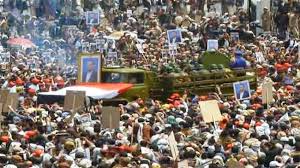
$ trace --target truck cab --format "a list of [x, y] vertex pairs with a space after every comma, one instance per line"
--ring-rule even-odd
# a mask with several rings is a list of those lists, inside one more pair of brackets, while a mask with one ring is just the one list
[[127, 101], [131, 101], [136, 96], [138, 96], [144, 99], [150, 97], [150, 88], [155, 85], [155, 80], [154, 82], [155, 76], [156, 76], [154, 72], [144, 70], [135, 68], [103, 68], [102, 70], [101, 81], [104, 83], [128, 83], [133, 84], [133, 87], [126, 92], [122, 94], [117, 98], [120, 99], [126, 99]]

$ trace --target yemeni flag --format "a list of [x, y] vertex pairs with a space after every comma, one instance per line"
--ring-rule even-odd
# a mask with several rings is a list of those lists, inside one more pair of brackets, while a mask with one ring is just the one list
[[66, 87], [62, 89], [56, 91], [44, 92], [40, 92], [38, 95], [38, 102], [47, 104], [51, 102], [56, 102], [56, 99], [60, 99], [65, 97], [67, 90], [76, 91], [84, 91], [86, 92], [86, 96], [95, 99], [112, 99], [125, 92], [133, 86], [132, 84], [120, 83], [85, 83], [77, 85]]

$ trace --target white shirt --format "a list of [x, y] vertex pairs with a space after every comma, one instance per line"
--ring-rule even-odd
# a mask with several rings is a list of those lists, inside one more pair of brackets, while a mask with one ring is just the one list
[[244, 94], [244, 92], [241, 92], [240, 95], [240, 97], [238, 98], [242, 99]]
[[84, 81], [88, 82], [90, 80], [92, 73], [92, 71], [89, 71], [88, 73], [87, 71], [86, 80]]

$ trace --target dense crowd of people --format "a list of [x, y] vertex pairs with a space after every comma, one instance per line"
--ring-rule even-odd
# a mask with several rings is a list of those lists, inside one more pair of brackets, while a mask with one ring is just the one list
[[[300, 10], [298, 1], [278, 2], [277, 12], [265, 7], [261, 17], [262, 23], [256, 26], [248, 11], [242, 8], [244, 2], [227, 0], [221, 3], [223, 12], [214, 10], [214, 1], [205, 2], [194, 0], [142, 0], [138, 1], [128, 0], [86, 0], [82, 1], [62, 0], [4, 0], [0, 2], [1, 86], [13, 93], [19, 93], [19, 106], [3, 116], [1, 122], [0, 151], [0, 165], [6, 168], [32, 167], [55, 168], [85, 168], [130, 167], [153, 168], [176, 167], [180, 161], [187, 161], [189, 167], [206, 168], [240, 167], [257, 168], [299, 167], [300, 163], [300, 71], [299, 67], [300, 53]], [[258, 71], [258, 88], [252, 88], [250, 99], [239, 101], [232, 97], [226, 97], [220, 92], [207, 95], [192, 95], [185, 93], [173, 93], [168, 100], [161, 101], [149, 99], [143, 100], [139, 97], [125, 105], [120, 105], [120, 128], [111, 130], [103, 128], [101, 121], [102, 106], [100, 101], [93, 105], [86, 111], [79, 111], [71, 122], [65, 122], [72, 114], [64, 110], [62, 104], [37, 104], [38, 93], [61, 89], [74, 84], [77, 77], [77, 54], [84, 52], [100, 52], [105, 60], [111, 52], [117, 52], [119, 57], [117, 64], [121, 67], [133, 67], [156, 71], [157, 73], [188, 72], [201, 70], [201, 58], [206, 50], [208, 39], [218, 39], [218, 47], [215, 52], [226, 54], [231, 60], [230, 68], [252, 68]], [[221, 122], [205, 123], [198, 102], [206, 100], [217, 100], [222, 116]], [[180, 29], [182, 36], [182, 41], [176, 45], [175, 52], [170, 55], [167, 30]], [[273, 82], [273, 103], [267, 105], [262, 103], [262, 83], [267, 80]], [[87, 24], [85, 15], [86, 11], [100, 11], [100, 23], [95, 25]], [[171, 146], [168, 136], [174, 132], [179, 154], [176, 160], [172, 155]], [[10, 39], [20, 38], [32, 41], [34, 45], [30, 46], [11, 44]], [[253, 29], [261, 29], [259, 34]], [[232, 33], [238, 33], [238, 39]]]

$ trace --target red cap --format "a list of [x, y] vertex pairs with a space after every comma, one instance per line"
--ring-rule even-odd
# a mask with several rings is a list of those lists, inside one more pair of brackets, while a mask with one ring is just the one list
[[51, 80], [47, 78], [42, 81], [46, 84], [50, 84], [51, 82]]
[[171, 95], [169, 99], [174, 100], [176, 97], [173, 95]]
[[30, 95], [34, 95], [36, 93], [35, 89], [31, 88], [30, 89], [29, 87], [28, 92]]
[[43, 153], [43, 150], [39, 149], [37, 149], [33, 151], [32, 155], [36, 157], [40, 157]]
[[26, 134], [25, 133], [24, 138], [27, 140], [31, 139], [30, 138], [30, 136]]
[[262, 124], [262, 123], [258, 121], [258, 123], [257, 121], [255, 125], [257, 126], [261, 126]]
[[251, 128], [250, 127], [249, 123], [244, 123], [243, 126], [243, 128], [247, 129]]
[[64, 86], [64, 81], [59, 81], [57, 84], [57, 86]]
[[36, 131], [26, 131], [25, 135], [30, 136], [28, 137], [32, 137], [36, 135]]
[[200, 100], [203, 101], [207, 100], [207, 96], [200, 96]]
[[232, 145], [234, 144], [230, 143], [226, 145], [227, 149], [230, 149], [234, 146]]
[[15, 82], [11, 81], [10, 81], [8, 85], [10, 87], [14, 87], [16, 85]]
[[292, 67], [292, 65], [288, 63], [284, 63], [283, 66], [288, 69], [288, 68]]
[[294, 87], [290, 85], [287, 85], [286, 88], [288, 91], [293, 90], [294, 90]]
[[19, 86], [22, 86], [24, 82], [19, 78], [16, 80], [16, 84]]
[[181, 97], [180, 96], [178, 93], [173, 93], [172, 96], [174, 96], [176, 99]]
[[38, 84], [40, 81], [36, 78], [34, 78], [30, 81], [34, 84]]
[[277, 71], [282, 72], [286, 70], [286, 67], [281, 64], [276, 64], [275, 67]]
[[176, 108], [177, 107], [182, 104], [181, 103], [181, 102], [177, 100], [175, 100], [173, 104]]
[[7, 136], [1, 136], [0, 139], [2, 142], [8, 143], [9, 141], [9, 137]]
[[57, 83], [63, 81], [64, 81], [62, 77], [60, 76], [56, 76], [58, 77], [55, 77], [54, 81]]

